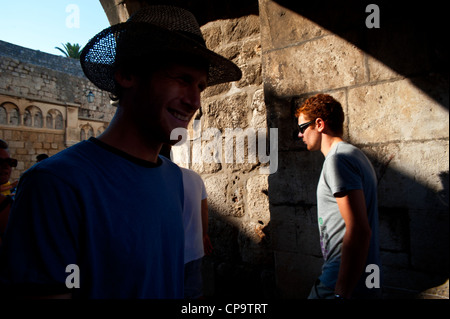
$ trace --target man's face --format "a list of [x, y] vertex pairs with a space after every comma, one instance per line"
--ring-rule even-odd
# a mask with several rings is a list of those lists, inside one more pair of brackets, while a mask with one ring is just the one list
[[145, 80], [141, 79], [138, 84], [132, 107], [134, 121], [138, 128], [140, 134], [151, 140], [158, 142], [173, 144], [177, 142], [176, 140], [170, 141], [170, 135], [173, 129], [180, 128], [187, 128], [188, 124], [196, 112], [201, 106], [200, 98], [201, 92], [207, 87], [207, 71], [193, 67], [176, 64], [172, 64], [153, 73], [150, 79]]
[[1, 185], [9, 181], [11, 174], [12, 169], [11, 166], [6, 163], [5, 159], [11, 158], [8, 152], [4, 149], [0, 149], [0, 185]]
[[[316, 129], [316, 125], [314, 121], [313, 123], [304, 127], [303, 128], [303, 133], [299, 131], [298, 137], [302, 139], [306, 146], [309, 151], [315, 151], [320, 150], [321, 135]], [[298, 125], [301, 125], [310, 122], [311, 120], [305, 117], [306, 116], [302, 113], [301, 113], [298, 118]]]

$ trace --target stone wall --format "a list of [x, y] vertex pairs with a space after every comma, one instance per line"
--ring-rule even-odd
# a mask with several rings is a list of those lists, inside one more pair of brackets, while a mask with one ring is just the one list
[[[202, 108], [184, 138], [187, 142], [172, 149], [175, 161], [200, 173], [204, 179], [209, 196], [210, 214], [209, 229], [214, 247], [214, 254], [206, 258], [204, 266], [205, 295], [219, 297], [244, 297], [305, 298], [321, 269], [322, 262], [316, 216], [316, 187], [323, 161], [322, 153], [308, 153], [297, 137], [294, 108], [308, 96], [321, 92], [329, 93], [341, 101], [347, 117], [345, 123], [345, 138], [362, 149], [371, 159], [379, 178], [380, 230], [385, 292], [385, 297], [448, 298], [448, 165], [449, 136], [448, 105], [448, 63], [439, 32], [443, 19], [427, 19], [437, 14], [431, 5], [415, 13], [410, 6], [382, 1], [382, 28], [369, 30], [366, 26], [366, 4], [361, 1], [338, 1], [304, 2], [259, 0], [259, 16], [245, 13], [235, 18], [228, 10], [222, 18], [211, 2], [198, 0], [187, 3], [182, 1], [174, 2], [205, 16], [199, 17], [208, 46], [236, 62], [243, 71], [243, 79], [237, 83], [225, 84], [207, 89], [203, 95]], [[253, 141], [238, 138], [251, 136], [253, 132], [266, 132], [266, 139], [256, 139], [256, 145], [266, 142], [267, 154], [274, 155], [269, 163], [260, 152], [247, 148]], [[129, 9], [130, 14], [142, 5], [158, 2], [126, 0], [116, 7], [118, 11]], [[244, 151], [244, 159], [240, 163], [237, 148]], [[238, 136], [235, 142], [229, 143], [233, 134]], [[244, 1], [246, 7], [252, 7], [251, 1]], [[270, 137], [276, 137], [273, 143], [269, 143]]]
[[[271, 163], [261, 158], [271, 154], [264, 149], [264, 155], [255, 146], [264, 142], [269, 147], [269, 133], [267, 127], [261, 72], [260, 22], [257, 14], [236, 19], [227, 19], [208, 23], [201, 27], [208, 47], [234, 61], [244, 71], [241, 81], [215, 86], [207, 89], [202, 96], [202, 107], [188, 131], [189, 153], [184, 149], [185, 145], [173, 147], [174, 161], [201, 174], [207, 188], [210, 220], [209, 232], [214, 248], [213, 256], [205, 258], [205, 295], [210, 296], [235, 296], [255, 293], [261, 296], [269, 296], [274, 290], [268, 288], [273, 280], [273, 259], [266, 231], [270, 221], [268, 194], [268, 172]], [[242, 150], [243, 158], [239, 155]]]
[[[11, 156], [18, 159], [18, 167], [12, 171], [12, 179], [18, 178], [23, 171], [27, 169], [35, 163], [37, 154], [46, 153], [50, 156], [79, 141], [90, 136], [96, 136], [106, 128], [115, 111], [115, 107], [111, 106], [108, 93], [101, 91], [86, 79], [77, 60], [53, 55], [25, 48], [1, 41], [0, 43], [0, 137], [9, 143]], [[89, 103], [86, 96], [90, 91], [95, 95], [94, 102]]]
[[[380, 230], [385, 292], [386, 297], [418, 297], [422, 291], [446, 283], [447, 291], [442, 296], [448, 299], [448, 224], [449, 118], [448, 71], [444, 62], [436, 69], [429, 61], [438, 62], [439, 48], [427, 41], [436, 30], [422, 23], [418, 28], [408, 10], [391, 12], [392, 7], [381, 6], [382, 25], [380, 29], [368, 29], [364, 22], [367, 14], [362, 6], [333, 5], [329, 2], [321, 3], [320, 8], [303, 4], [293, 5], [286, 1], [260, 0], [264, 92], [269, 126], [279, 128], [279, 165], [277, 173], [269, 177], [269, 193], [272, 245], [275, 261], [276, 283], [280, 296], [305, 298], [322, 265], [317, 227], [315, 190], [323, 159], [323, 155], [309, 153], [295, 136], [296, 120], [293, 115], [296, 106], [309, 96], [321, 92], [330, 94], [342, 102], [346, 116], [345, 138], [362, 149], [369, 157], [377, 170], [379, 181]], [[422, 21], [428, 21], [424, 15]]]

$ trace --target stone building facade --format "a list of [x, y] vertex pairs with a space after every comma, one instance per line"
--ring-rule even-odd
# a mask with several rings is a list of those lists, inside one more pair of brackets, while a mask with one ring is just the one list
[[[17, 179], [22, 172], [36, 163], [36, 154], [45, 153], [51, 156], [83, 139], [100, 134], [106, 128], [114, 113], [115, 107], [111, 106], [108, 93], [98, 89], [85, 78], [78, 61], [73, 59], [53, 55], [25, 48], [1, 41], [0, 42], [0, 137], [8, 142], [12, 157], [18, 158], [18, 167], [13, 170], [12, 178]], [[90, 91], [94, 96], [94, 102], [89, 102], [87, 97]]]

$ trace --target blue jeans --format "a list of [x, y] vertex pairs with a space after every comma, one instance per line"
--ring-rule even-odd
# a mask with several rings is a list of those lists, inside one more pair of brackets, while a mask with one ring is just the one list
[[322, 284], [322, 282], [318, 279], [317, 279], [312, 288], [310, 293], [308, 297], [308, 299], [333, 299], [335, 298], [335, 294], [334, 289], [328, 287]]

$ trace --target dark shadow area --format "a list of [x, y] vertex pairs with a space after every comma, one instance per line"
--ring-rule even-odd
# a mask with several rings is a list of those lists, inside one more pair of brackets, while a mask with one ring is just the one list
[[214, 250], [210, 256], [205, 256], [203, 261], [204, 291], [206, 298], [249, 299], [261, 300], [274, 297], [275, 291], [275, 281], [272, 252], [270, 241], [270, 225], [266, 225], [263, 229], [264, 237], [260, 243], [255, 243], [234, 225], [231, 219], [221, 215], [215, 208], [210, 206], [209, 209], [209, 233]]
[[[380, 234], [380, 246], [382, 258], [384, 277], [385, 298], [418, 298], [423, 291], [443, 284], [449, 279], [449, 171], [439, 172], [441, 191], [436, 191], [427, 186], [425, 182], [392, 168], [392, 162], [398, 154], [380, 154], [380, 149], [375, 146], [355, 144], [368, 156], [376, 171], [378, 179]], [[280, 150], [278, 172], [269, 176], [269, 190], [271, 206], [271, 224], [278, 211], [275, 206], [286, 207], [291, 205], [313, 212], [311, 208], [317, 205], [315, 193], [323, 161], [323, 154], [318, 157], [307, 151], [302, 141], [298, 139], [294, 113], [297, 104], [307, 97], [278, 97], [274, 92], [266, 91], [265, 93], [268, 110], [267, 122], [270, 127], [279, 127]], [[299, 195], [294, 198], [281, 199], [276, 196], [287, 184], [301, 194], [314, 194], [311, 196]], [[304, 240], [298, 247], [300, 255], [304, 249], [301, 245], [313, 245], [314, 243]], [[297, 234], [300, 238], [302, 233], [308, 233], [307, 229], [300, 226]], [[307, 217], [299, 215], [302, 219], [299, 224], [308, 225]], [[313, 236], [312, 232], [319, 231], [313, 228], [308, 235]], [[286, 235], [271, 233], [272, 237]], [[271, 231], [278, 231], [272, 227]], [[310, 223], [311, 228], [316, 227]]]
[[[389, 167], [388, 161], [381, 162], [373, 154], [370, 158], [377, 172], [379, 179], [380, 246], [382, 253], [382, 257], [387, 293], [391, 292], [391, 296], [404, 297], [415, 297], [421, 292], [433, 287], [441, 285], [449, 278], [449, 216], [448, 212], [449, 196], [449, 172], [440, 172], [440, 178], [443, 190], [437, 192], [429, 188], [424, 184]], [[407, 289], [404, 293], [398, 294], [393, 287]], [[391, 198], [393, 194], [402, 194], [401, 198]]]
[[253, 14], [258, 16], [259, 12], [258, 0], [230, 0], [226, 1], [206, 0], [140, 0], [141, 5], [172, 5], [187, 9], [194, 14], [198, 22], [201, 26], [211, 21], [223, 19], [231, 19]]
[[[449, 47], [447, 43], [447, 11], [439, 1], [433, 0], [422, 3], [403, 0], [379, 0], [375, 1], [365, 0], [355, 0], [339, 1], [331, 0], [309, 1], [275, 0], [278, 4], [311, 20], [328, 30], [353, 44], [396, 72], [411, 79], [414, 85], [443, 106], [449, 109], [448, 92], [446, 99], [442, 97], [442, 85], [448, 89], [449, 63]], [[258, 0], [234, 0], [226, 1], [204, 0], [140, 0], [144, 4], [173, 4], [187, 9], [194, 13], [200, 25], [216, 20], [223, 19], [238, 18], [250, 14], [259, 15]], [[366, 12], [367, 6], [373, 3], [377, 4], [380, 11], [380, 28], [367, 28], [366, 21], [371, 12]], [[427, 80], [414, 78], [414, 76], [425, 73], [431, 75]]]
[[[394, 1], [385, 0], [369, 1], [354, 0], [342, 1], [325, 0], [317, 1], [302, 1], [276, 0], [277, 3], [313, 21], [328, 30], [353, 44], [396, 72], [411, 79], [414, 85], [443, 106], [449, 109], [448, 94], [449, 56], [449, 48], [446, 38], [447, 10], [443, 8], [442, 3], [434, 0], [423, 3], [402, 0]], [[372, 12], [366, 12], [366, 7], [372, 3], [378, 4], [380, 12], [380, 28], [366, 28], [366, 19]], [[428, 81], [414, 79], [417, 74], [430, 74]], [[442, 98], [442, 85], [447, 89], [447, 99]]]

